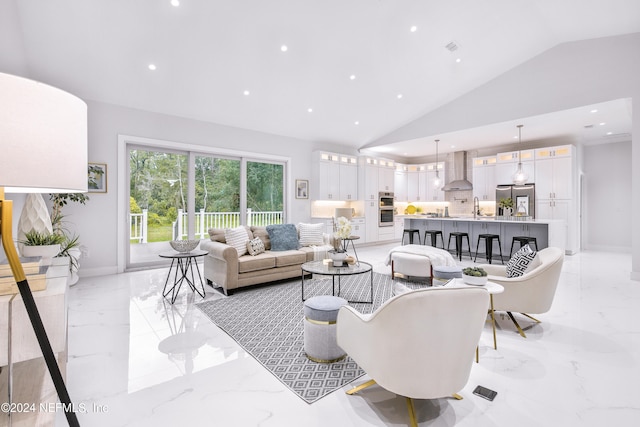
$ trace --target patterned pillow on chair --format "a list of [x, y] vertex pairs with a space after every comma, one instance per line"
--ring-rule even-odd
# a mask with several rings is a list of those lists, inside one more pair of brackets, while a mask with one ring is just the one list
[[518, 250], [512, 257], [508, 262], [506, 268], [506, 273], [508, 278], [522, 276], [526, 271], [529, 265], [536, 256], [536, 251], [533, 251], [528, 244]]

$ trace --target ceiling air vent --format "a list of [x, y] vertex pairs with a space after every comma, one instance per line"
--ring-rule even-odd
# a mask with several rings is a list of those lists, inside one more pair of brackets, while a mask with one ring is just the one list
[[452, 52], [456, 51], [459, 47], [459, 44], [456, 43], [458, 42], [452, 41], [446, 45], [445, 48], [451, 52]]

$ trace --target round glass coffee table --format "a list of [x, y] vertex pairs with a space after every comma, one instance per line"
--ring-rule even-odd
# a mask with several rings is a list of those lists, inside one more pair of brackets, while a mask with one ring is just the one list
[[331, 262], [327, 263], [320, 261], [310, 261], [301, 265], [302, 273], [302, 285], [301, 289], [302, 295], [302, 301], [305, 301], [304, 289], [305, 283], [305, 275], [310, 274], [324, 275], [332, 277], [332, 295], [336, 297], [336, 277], [338, 278], [337, 282], [338, 288], [337, 296], [340, 296], [341, 278], [344, 276], [350, 276], [368, 273], [370, 274], [370, 301], [348, 301], [351, 303], [364, 303], [373, 304], [373, 272], [371, 264], [361, 261], [352, 265], [340, 267], [334, 267]]

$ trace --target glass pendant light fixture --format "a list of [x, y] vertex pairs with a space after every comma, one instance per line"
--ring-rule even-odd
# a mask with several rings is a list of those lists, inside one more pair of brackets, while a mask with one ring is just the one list
[[[521, 150], [519, 150], [518, 159], [518, 163], [516, 172], [512, 176], [513, 183], [517, 185], [521, 185], [526, 183], [528, 179], [528, 175], [526, 173], [523, 169], [521, 158]], [[521, 144], [521, 129], [524, 125], [517, 125], [519, 133], [519, 148]]]
[[436, 170], [435, 176], [433, 182], [434, 187], [439, 187], [441, 184], [441, 180], [439, 176], [438, 163], [438, 144], [439, 140], [437, 139], [435, 140], [436, 144], [436, 159], [435, 172]]

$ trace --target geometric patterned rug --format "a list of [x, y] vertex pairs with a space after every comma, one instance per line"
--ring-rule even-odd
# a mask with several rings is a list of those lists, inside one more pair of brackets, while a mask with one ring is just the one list
[[[340, 388], [363, 375], [364, 371], [348, 356], [341, 361], [329, 364], [313, 362], [307, 358], [304, 351], [303, 324], [303, 303], [301, 299], [301, 279], [236, 290], [230, 297], [199, 303], [197, 307], [285, 385], [306, 402], [311, 403]], [[354, 303], [350, 304], [362, 313], [370, 313], [392, 296], [392, 282], [389, 276], [373, 272], [374, 304]], [[342, 278], [340, 296], [348, 300], [370, 300], [369, 273]], [[317, 295], [331, 295], [331, 279], [305, 280], [305, 299]], [[401, 281], [409, 287], [420, 287], [424, 284]]]

